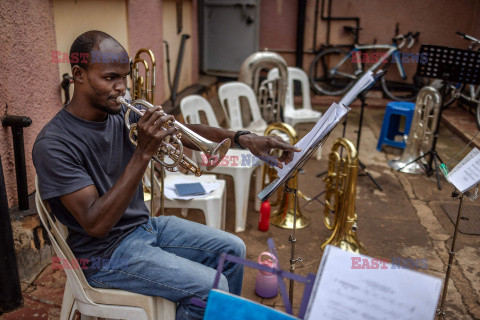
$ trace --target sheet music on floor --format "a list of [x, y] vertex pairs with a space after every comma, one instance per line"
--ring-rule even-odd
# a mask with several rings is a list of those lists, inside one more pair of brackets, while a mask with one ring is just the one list
[[459, 191], [463, 193], [465, 192], [479, 183], [480, 183], [480, 152], [477, 148], [473, 148], [448, 174], [446, 177], [448, 181], [454, 185]]
[[[314, 320], [319, 319], [326, 320], [349, 319], [363, 320], [382, 319], [408, 320], [423, 319], [434, 319], [442, 285], [442, 279], [385, 262], [363, 255], [345, 251], [337, 247], [328, 245], [323, 255], [306, 312], [305, 320]], [[377, 269], [366, 269], [366, 265], [372, 266], [375, 259]]]

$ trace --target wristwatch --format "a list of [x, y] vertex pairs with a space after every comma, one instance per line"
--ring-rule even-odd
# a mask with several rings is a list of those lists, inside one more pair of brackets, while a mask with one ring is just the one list
[[237, 131], [234, 136], [234, 142], [235, 144], [238, 149], [246, 149], [246, 148], [240, 145], [239, 141], [239, 137], [242, 135], [250, 134], [252, 132], [248, 131]]

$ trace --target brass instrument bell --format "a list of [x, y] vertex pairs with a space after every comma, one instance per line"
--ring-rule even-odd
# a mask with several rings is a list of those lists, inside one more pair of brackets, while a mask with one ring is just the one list
[[[293, 229], [294, 223], [294, 213], [295, 197], [293, 193], [286, 193], [283, 189], [279, 189], [277, 193], [277, 201], [271, 203], [272, 206], [278, 204], [280, 204], [278, 208], [273, 212], [270, 218], [270, 223], [278, 227], [286, 229]], [[298, 136], [293, 127], [285, 123], [278, 122], [269, 125], [265, 131], [265, 135], [275, 136], [276, 135], [289, 140], [289, 143], [293, 145], [298, 142]], [[311, 221], [301, 213], [300, 206], [297, 205], [296, 225], [296, 229], [300, 229], [308, 227]], [[267, 177], [270, 182], [276, 178], [276, 170], [264, 164], [263, 169], [263, 183]], [[287, 187], [293, 189], [297, 189], [298, 185], [298, 171], [294, 175], [286, 184]]]

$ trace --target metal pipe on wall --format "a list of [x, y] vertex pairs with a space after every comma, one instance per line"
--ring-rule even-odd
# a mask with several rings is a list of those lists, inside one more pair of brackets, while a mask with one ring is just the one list
[[302, 68], [303, 64], [304, 42], [305, 19], [306, 13], [306, 0], [299, 0], [298, 5], [297, 24], [296, 47], [296, 65], [298, 68]]
[[21, 210], [29, 210], [28, 188], [26, 170], [25, 155], [23, 133], [23, 128], [31, 125], [32, 121], [30, 118], [23, 116], [16, 116], [8, 115], [2, 119], [2, 123], [3, 127], [12, 127], [13, 142], [16, 174], [17, 189], [19, 208]]
[[2, 163], [0, 157], [0, 314], [13, 310], [19, 307], [23, 304], [23, 300], [20, 283], [16, 257], [14, 247], [14, 243], [8, 204]]

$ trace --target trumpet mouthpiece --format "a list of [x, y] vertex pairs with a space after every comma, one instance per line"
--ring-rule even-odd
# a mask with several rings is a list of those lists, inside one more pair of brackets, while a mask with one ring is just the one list
[[116, 102], [120, 104], [125, 104], [127, 103], [125, 99], [121, 96], [120, 96], [116, 98]]

